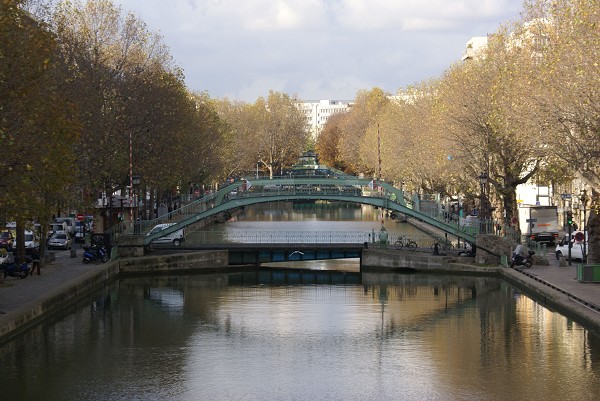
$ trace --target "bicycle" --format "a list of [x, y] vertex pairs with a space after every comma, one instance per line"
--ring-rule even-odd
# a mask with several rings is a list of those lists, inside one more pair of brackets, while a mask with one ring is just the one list
[[437, 252], [439, 253], [443, 253], [454, 248], [453, 244], [449, 242], [445, 242], [439, 243], [441, 242], [435, 242], [431, 247], [432, 252], [435, 254], [436, 252], [436, 246], [437, 248]]
[[417, 248], [417, 244], [416, 242], [405, 237], [400, 237], [399, 239], [395, 241], [394, 246], [397, 246], [401, 248], [405, 248], [413, 250]]

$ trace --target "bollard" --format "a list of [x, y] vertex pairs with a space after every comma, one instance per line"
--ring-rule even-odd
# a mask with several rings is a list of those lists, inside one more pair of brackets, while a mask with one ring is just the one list
[[71, 249], [70, 252], [70, 257], [72, 258], [76, 258], [76, 251], [75, 249]]

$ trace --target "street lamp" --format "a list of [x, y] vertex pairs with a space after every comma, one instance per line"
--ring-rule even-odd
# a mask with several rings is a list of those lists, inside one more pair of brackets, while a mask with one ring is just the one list
[[[137, 192], [137, 188], [140, 184], [141, 180], [140, 176], [136, 175], [132, 175], [130, 185], [131, 183], [130, 194], [130, 219], [133, 220], [134, 226], [135, 231], [139, 231], [139, 223], [136, 218], [139, 217], [139, 200]], [[134, 202], [136, 209], [136, 217], [134, 220]]]
[[486, 227], [486, 222], [483, 220], [487, 220], [488, 216], [487, 215], [487, 192], [488, 176], [484, 171], [477, 177], [480, 184], [480, 225], [481, 229], [480, 232], [485, 233], [487, 232]]
[[584, 239], [583, 240], [583, 260], [586, 261], [587, 255], [587, 251], [586, 247], [587, 243], [587, 228], [586, 213], [587, 209], [586, 207], [589, 200], [589, 197], [585, 188], [581, 192], [580, 197], [579, 197], [583, 207], [583, 220], [581, 223], [583, 226]]

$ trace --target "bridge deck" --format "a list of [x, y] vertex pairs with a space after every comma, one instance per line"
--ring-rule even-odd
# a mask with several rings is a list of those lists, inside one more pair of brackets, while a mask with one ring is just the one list
[[[418, 197], [406, 198], [403, 191], [387, 183], [353, 177], [321, 178], [289, 178], [247, 180], [236, 181], [216, 192], [180, 208], [173, 212], [153, 220], [136, 222], [135, 226], [128, 222], [124, 222], [110, 229], [111, 239], [123, 234], [144, 235], [144, 245], [148, 245], [156, 238], [173, 233], [187, 226], [208, 218], [225, 214], [234, 209], [260, 203], [286, 201], [319, 200], [349, 202], [365, 204], [384, 209], [392, 213], [400, 214], [416, 219], [472, 244], [480, 231], [495, 232], [494, 221], [482, 221], [475, 224], [467, 224], [459, 216], [445, 212], [440, 205], [424, 209]], [[151, 235], [146, 235], [154, 226], [165, 223], [174, 223], [162, 231]], [[503, 227], [503, 234], [519, 237], [507, 227]]]

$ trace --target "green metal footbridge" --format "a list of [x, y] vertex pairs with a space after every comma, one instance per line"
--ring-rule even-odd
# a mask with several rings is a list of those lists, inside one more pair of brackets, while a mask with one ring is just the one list
[[[135, 222], [125, 221], [111, 228], [108, 233], [113, 243], [118, 243], [118, 238], [122, 235], [135, 235], [143, 236], [143, 243], [145, 247], [154, 240], [211, 217], [226, 215], [233, 210], [256, 204], [271, 202], [320, 200], [328, 201], [347, 202], [369, 205], [386, 210], [391, 214], [402, 215], [416, 219], [469, 243], [475, 243], [476, 236], [482, 228], [488, 232], [493, 232], [491, 222], [479, 222], [475, 224], [466, 224], [458, 215], [446, 213], [439, 207], [422, 209], [418, 198], [412, 199], [406, 198], [403, 191], [385, 182], [348, 176], [320, 178], [322, 177], [305, 178], [286, 177], [269, 179], [237, 180], [214, 192], [154, 220], [144, 220]], [[158, 233], [148, 234], [157, 224], [173, 223]]]

